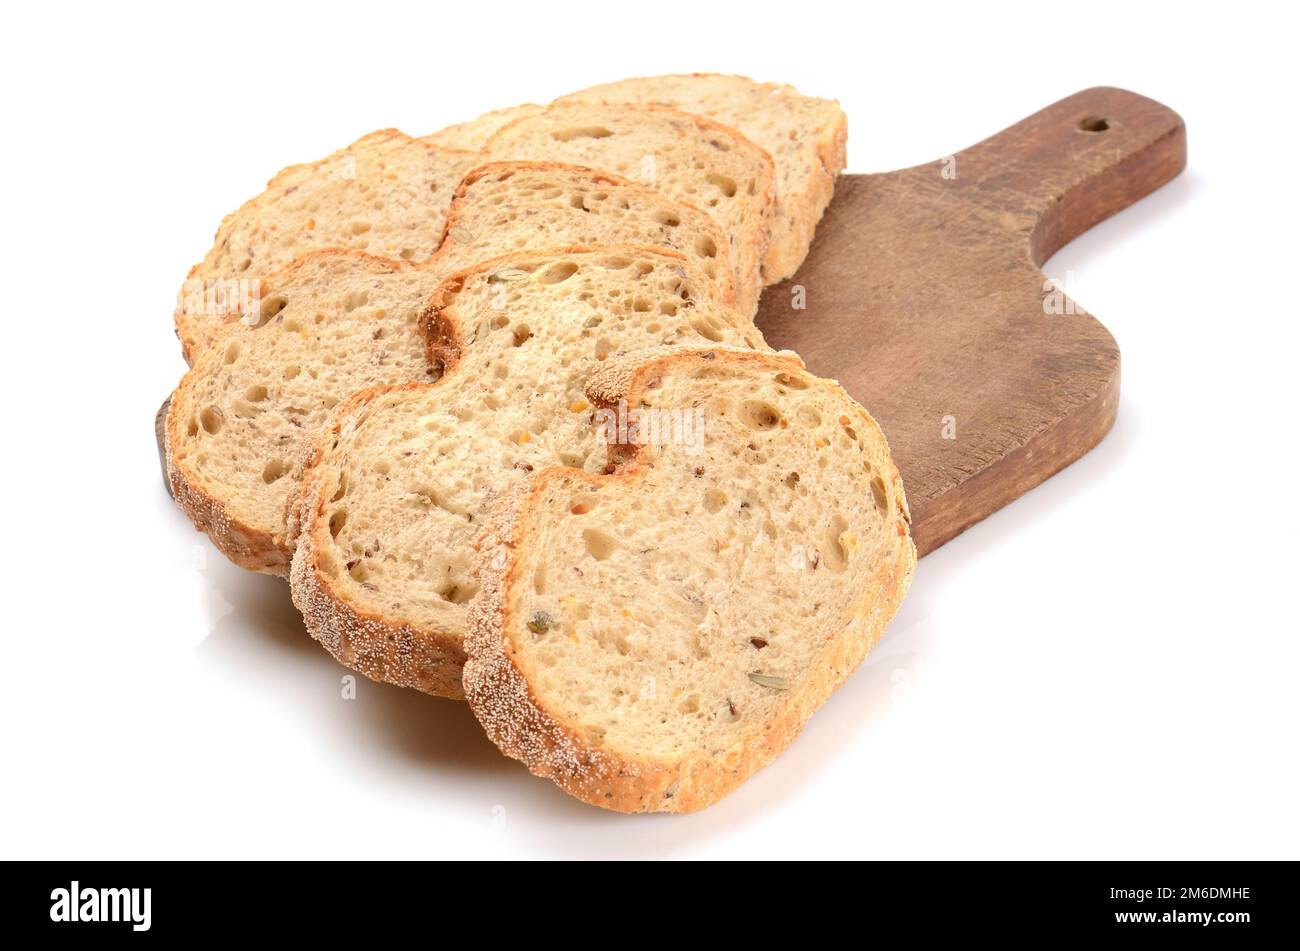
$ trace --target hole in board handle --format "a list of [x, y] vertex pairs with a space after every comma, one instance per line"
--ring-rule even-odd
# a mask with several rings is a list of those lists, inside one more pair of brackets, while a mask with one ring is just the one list
[[1093, 116], [1088, 116], [1079, 121], [1078, 127], [1081, 131], [1092, 133], [1099, 133], [1107, 131], [1110, 128], [1108, 120], [1103, 117]]

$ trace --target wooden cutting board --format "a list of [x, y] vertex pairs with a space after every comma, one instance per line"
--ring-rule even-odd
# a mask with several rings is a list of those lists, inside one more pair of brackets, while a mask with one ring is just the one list
[[913, 535], [920, 554], [930, 552], [1079, 458], [1101, 440], [1115, 420], [1119, 396], [1119, 348], [1105, 327], [1047, 284], [1039, 266], [1063, 244], [1177, 176], [1186, 163], [1185, 125], [1175, 111], [1124, 89], [1092, 88], [1068, 97], [977, 145], [935, 162], [894, 172], [842, 176], [807, 260], [793, 279], [764, 292], [757, 322], [771, 346], [796, 350], [815, 374], [838, 379], [881, 423], [899, 466], [913, 515]]
[[[977, 145], [935, 162], [894, 172], [842, 176], [806, 261], [793, 278], [764, 292], [757, 321], [771, 346], [796, 350], [814, 373], [837, 380], [880, 421], [900, 468], [913, 515], [913, 533], [920, 555], [928, 553], [1079, 458], [1101, 440], [1115, 420], [1119, 396], [1119, 348], [1104, 326], [1048, 283], [1039, 266], [1063, 244], [1172, 179], [1186, 166], [1186, 134], [1181, 117], [1161, 104], [1122, 89], [1093, 88], [1064, 99]], [[166, 403], [155, 420], [160, 450]]]

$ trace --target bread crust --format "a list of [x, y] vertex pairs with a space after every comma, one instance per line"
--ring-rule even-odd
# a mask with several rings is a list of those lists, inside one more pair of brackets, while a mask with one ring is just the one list
[[[533, 774], [549, 778], [567, 793], [587, 803], [618, 812], [689, 812], [711, 805], [777, 756], [876, 644], [907, 590], [916, 562], [916, 552], [902, 520], [893, 559], [878, 566], [847, 626], [832, 638], [830, 648], [796, 690], [791, 690], [781, 714], [720, 755], [697, 754], [672, 763], [593, 747], [540, 697], [511, 653], [511, 629], [516, 626], [508, 603], [522, 561], [521, 549], [534, 524], [537, 508], [532, 503], [554, 483], [607, 484], [610, 479], [637, 482], [646, 470], [633, 452], [615, 473], [604, 477], [567, 469], [546, 469], [504, 495], [478, 539], [475, 567], [482, 587], [469, 606], [463, 691], [477, 718], [504, 753], [523, 762]], [[804, 372], [801, 360], [788, 356], [719, 349], [680, 351], [658, 356], [633, 367], [610, 367], [594, 378], [588, 394], [605, 402], [621, 398], [636, 406], [645, 387], [672, 364], [715, 359]], [[884, 438], [872, 416], [850, 400], [860, 424]], [[903, 510], [901, 482], [895, 469], [892, 474]], [[835, 382], [819, 381], [821, 385], [839, 390]]]

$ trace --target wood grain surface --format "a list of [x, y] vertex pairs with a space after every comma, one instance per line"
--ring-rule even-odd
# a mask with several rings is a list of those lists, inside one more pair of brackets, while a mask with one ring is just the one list
[[[1040, 267], [1060, 246], [1174, 178], [1186, 166], [1186, 127], [1175, 111], [1124, 89], [1099, 87], [1076, 94], [969, 148], [928, 164], [888, 173], [842, 176], [806, 261], [793, 278], [764, 292], [757, 321], [771, 346], [796, 350], [815, 374], [836, 379], [880, 421], [898, 462], [912, 510], [914, 538], [920, 555], [928, 553], [1078, 459], [1104, 437], [1115, 419], [1119, 401], [1120, 355], [1114, 339], [1100, 322], [1048, 284]], [[155, 420], [160, 442], [166, 402]]]

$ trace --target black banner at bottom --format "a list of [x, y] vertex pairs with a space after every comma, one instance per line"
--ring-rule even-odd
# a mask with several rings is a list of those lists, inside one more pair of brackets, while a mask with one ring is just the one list
[[460, 922], [491, 922], [493, 932], [576, 929], [579, 934], [605, 921], [639, 936], [681, 925], [697, 935], [703, 926], [736, 942], [765, 941], [780, 927], [831, 932], [861, 928], [864, 940], [899, 929], [916, 937], [1093, 937], [1244, 942], [1288, 937], [1294, 930], [1293, 863], [1188, 862], [1184, 863], [1055, 862], [841, 863], [819, 870], [700, 863], [695, 866], [623, 863], [615, 870], [572, 867], [560, 872], [470, 863], [451, 868], [425, 863], [176, 862], [7, 863], [1, 908], [10, 931], [137, 941], [152, 935], [213, 939], [289, 935], [296, 939], [405, 938], [432, 926], [429, 940], [454, 939]]

